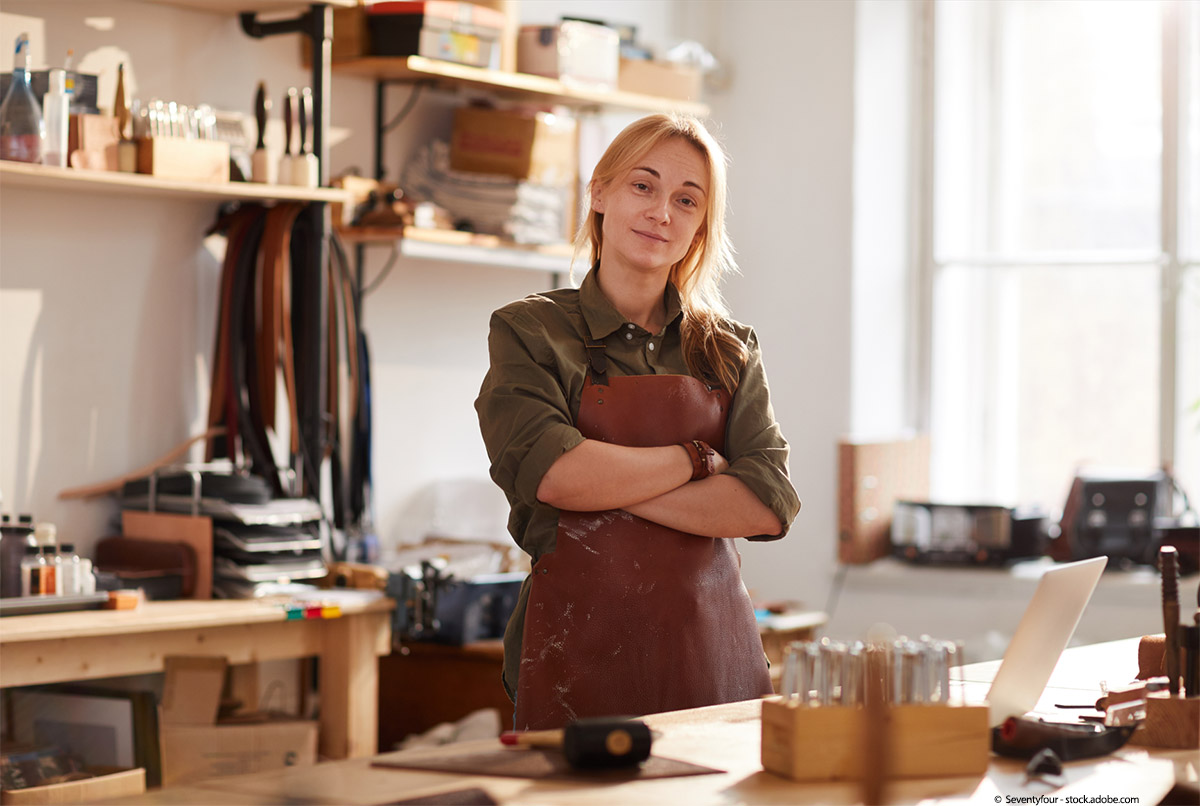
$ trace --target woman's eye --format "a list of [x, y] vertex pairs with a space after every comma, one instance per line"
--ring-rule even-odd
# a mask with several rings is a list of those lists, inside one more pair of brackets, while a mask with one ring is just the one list
[[685, 197], [680, 199], [680, 203], [686, 206], [695, 207], [696, 205], [695, 201], [690, 198]]
[[641, 182], [636, 182], [632, 184], [636, 189], [641, 190], [648, 190], [648, 184]]

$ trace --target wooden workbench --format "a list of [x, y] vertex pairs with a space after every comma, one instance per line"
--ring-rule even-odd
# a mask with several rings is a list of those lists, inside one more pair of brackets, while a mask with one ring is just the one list
[[[760, 701], [750, 701], [650, 716], [646, 719], [659, 734], [654, 743], [654, 754], [725, 770], [721, 774], [639, 781], [606, 785], [439, 773], [371, 767], [368, 759], [356, 759], [254, 775], [219, 779], [189, 787], [159, 790], [128, 801], [132, 804], [268, 804], [291, 803], [383, 804], [472, 788], [484, 789], [498, 803], [572, 806], [587, 804], [749, 804], [858, 803], [862, 794], [856, 784], [799, 784], [765, 772], [760, 765]], [[1063, 804], [1066, 796], [1136, 798], [1143, 804], [1157, 804], [1177, 780], [1195, 780], [1200, 754], [1195, 751], [1151, 751], [1127, 746], [1111, 756], [1067, 764], [1060, 786], [1026, 778], [1023, 762], [994, 757], [986, 776], [894, 782], [885, 790], [888, 803], [969, 801], [988, 804], [1017, 802], [1006, 798], [1054, 795]], [[1052, 678], [1043, 703], [1094, 702], [1100, 680], [1128, 680], [1136, 669], [1136, 639], [1066, 651]], [[995, 672], [995, 663], [968, 667], [964, 686], [971, 701], [978, 698]], [[492, 739], [409, 753], [458, 754], [499, 747]]]
[[271, 660], [317, 657], [319, 662], [320, 722], [319, 752], [324, 757], [338, 759], [368, 756], [376, 752], [378, 672], [377, 658], [389, 652], [391, 600], [383, 599], [366, 604], [343, 604], [340, 618], [288, 620], [282, 607], [262, 601], [190, 601], [146, 602], [134, 610], [102, 610], [6, 617], [0, 620], [0, 688], [160, 672], [168, 655], [223, 655], [232, 667]]

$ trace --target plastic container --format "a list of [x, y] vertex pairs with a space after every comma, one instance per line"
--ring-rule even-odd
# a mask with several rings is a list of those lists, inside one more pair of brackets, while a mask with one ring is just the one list
[[16, 40], [12, 81], [0, 109], [0, 159], [37, 163], [42, 161], [45, 136], [45, 128], [40, 105], [31, 88], [29, 64], [29, 35], [23, 32]]
[[62, 69], [51, 69], [49, 77], [49, 91], [45, 94], [43, 107], [46, 137], [43, 159], [44, 164], [60, 167], [68, 167], [68, 139], [71, 95], [67, 90], [67, 72]]
[[62, 594], [68, 596], [79, 595], [80, 589], [82, 566], [81, 559], [77, 553], [73, 544], [69, 543], [63, 543], [59, 555], [61, 562], [59, 573]]

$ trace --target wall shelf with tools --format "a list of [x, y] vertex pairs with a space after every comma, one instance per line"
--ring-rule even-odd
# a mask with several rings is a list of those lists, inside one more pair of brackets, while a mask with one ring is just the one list
[[[444, 92], [475, 90], [506, 100], [567, 106], [587, 115], [615, 111], [651, 112], [672, 111], [704, 117], [710, 112], [704, 103], [616, 90], [588, 89], [539, 75], [476, 67], [419, 56], [365, 57], [335, 61], [332, 72], [376, 80], [375, 159], [376, 179], [383, 178], [383, 139], [386, 132], [385, 93], [388, 84], [413, 84]], [[493, 236], [407, 226], [394, 228], [343, 228], [340, 232], [343, 242], [355, 245], [360, 283], [364, 247], [391, 244], [400, 256], [478, 265], [526, 269], [551, 273], [555, 285], [570, 268], [574, 249], [570, 244], [521, 245]]]
[[369, 57], [336, 62], [332, 70], [337, 73], [393, 82], [432, 81], [437, 88], [447, 90], [466, 88], [486, 90], [499, 96], [535, 102], [559, 104], [586, 109], [611, 109], [648, 112], [675, 111], [702, 117], [709, 113], [708, 106], [702, 103], [617, 90], [599, 90], [573, 86], [559, 80], [537, 75], [476, 67], [418, 56], [401, 57]]
[[219, 201], [301, 201], [346, 202], [349, 197], [347, 192], [333, 188], [309, 188], [251, 183], [228, 183], [186, 182], [159, 178], [149, 175], [55, 167], [5, 161], [0, 163], [0, 187], [75, 193], [85, 192], [118, 196], [149, 196], [161, 198], [192, 199]]
[[337, 230], [346, 245], [394, 245], [400, 256], [461, 263], [526, 269], [543, 272], [567, 272], [570, 268], [573, 252], [571, 244], [529, 245], [515, 244], [493, 235], [484, 235], [462, 231], [430, 229], [407, 226], [402, 228], [382, 227], [350, 227]]

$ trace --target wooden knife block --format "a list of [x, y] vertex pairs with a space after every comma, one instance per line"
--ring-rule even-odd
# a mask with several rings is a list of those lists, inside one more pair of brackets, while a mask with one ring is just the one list
[[768, 771], [796, 781], [862, 780], [866, 730], [886, 729], [886, 778], [925, 778], [981, 775], [988, 769], [991, 742], [987, 706], [898, 705], [887, 708], [884, 725], [869, 725], [865, 709], [845, 706], [800, 707], [783, 700], [764, 700], [762, 707], [762, 766]]
[[216, 140], [189, 140], [180, 138], [163, 137], [138, 139], [137, 173], [152, 175], [164, 179], [192, 182], [225, 183], [229, 181], [230, 146], [227, 142]]
[[1186, 699], [1181, 696], [1172, 697], [1164, 692], [1155, 692], [1146, 697], [1146, 719], [1131, 736], [1128, 744], [1149, 747], [1172, 749], [1200, 749], [1200, 697]]

